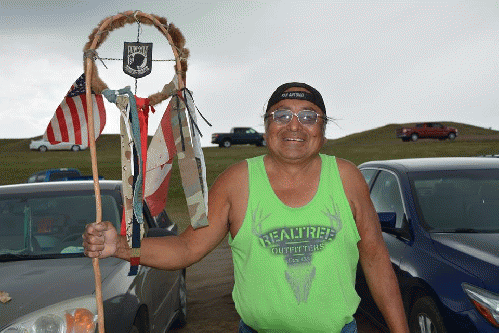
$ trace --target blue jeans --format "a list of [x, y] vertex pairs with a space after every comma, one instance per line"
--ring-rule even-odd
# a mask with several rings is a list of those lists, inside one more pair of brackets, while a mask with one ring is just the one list
[[[357, 327], [355, 319], [353, 321], [345, 325], [342, 329], [340, 333], [357, 333]], [[240, 320], [238, 333], [257, 333], [257, 331], [248, 326], [241, 320]]]

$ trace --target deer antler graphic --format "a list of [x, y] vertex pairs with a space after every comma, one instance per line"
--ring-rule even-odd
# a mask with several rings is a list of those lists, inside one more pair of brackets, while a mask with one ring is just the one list
[[271, 214], [269, 213], [264, 218], [262, 212], [259, 208], [260, 204], [258, 203], [255, 209], [252, 214], [252, 233], [259, 238], [262, 238], [263, 234], [262, 227], [262, 222], [266, 220]]
[[341, 215], [337, 204], [333, 203], [333, 199], [332, 196], [330, 196], [333, 208], [334, 214], [333, 213], [329, 207], [326, 207], [326, 211], [321, 212], [330, 220], [331, 229], [334, 230], [334, 231], [336, 235], [342, 228], [342, 224]]

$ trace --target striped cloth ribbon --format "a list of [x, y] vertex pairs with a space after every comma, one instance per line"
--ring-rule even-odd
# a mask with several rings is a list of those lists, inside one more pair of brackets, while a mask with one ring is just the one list
[[107, 89], [102, 92], [108, 101], [117, 105], [121, 112], [121, 144], [123, 193], [124, 215], [124, 220], [126, 224], [126, 234], [128, 243], [131, 249], [130, 270], [129, 275], [137, 275], [140, 258], [140, 243], [145, 231], [143, 223], [143, 174], [142, 151], [140, 125], [135, 97], [128, 86], [119, 90], [111, 90]]

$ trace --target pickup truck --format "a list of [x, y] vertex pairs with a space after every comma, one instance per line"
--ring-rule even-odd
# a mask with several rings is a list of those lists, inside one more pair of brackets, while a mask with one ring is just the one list
[[458, 134], [458, 130], [454, 127], [446, 126], [440, 123], [432, 122], [427, 122], [425, 123], [419, 123], [412, 127], [406, 127], [398, 128], [396, 131], [397, 138], [401, 138], [405, 142], [411, 141], [416, 141], [420, 138], [427, 138], [443, 140], [447, 139], [452, 140], [456, 138]]
[[248, 127], [235, 127], [231, 129], [230, 133], [213, 133], [211, 143], [217, 144], [221, 147], [229, 148], [233, 145], [248, 144], [253, 144], [257, 146], [261, 146], [265, 145], [265, 141], [262, 133], [258, 133], [257, 131], [252, 128]]

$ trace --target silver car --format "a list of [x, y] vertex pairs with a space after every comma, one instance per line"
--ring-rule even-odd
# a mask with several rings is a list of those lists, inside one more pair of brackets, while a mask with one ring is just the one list
[[[68, 181], [0, 186], [0, 333], [73, 332], [96, 332], [97, 313], [95, 298], [95, 284], [92, 261], [83, 255], [82, 236], [86, 224], [95, 220], [95, 200], [92, 181]], [[128, 276], [129, 263], [115, 258], [99, 260], [102, 279], [102, 289], [104, 304], [105, 332], [165, 332], [173, 324], [184, 324], [186, 317], [186, 299], [185, 270], [166, 271], [140, 266], [137, 276]], [[122, 213], [121, 181], [100, 181], [102, 200], [103, 220], [112, 221], [119, 230]], [[146, 227], [146, 237], [167, 236], [177, 234], [177, 226], [170, 222], [165, 212], [153, 218], [145, 205], [144, 216]]]
[[29, 146], [31, 150], [37, 150], [41, 152], [45, 152], [48, 150], [67, 150], [78, 151], [83, 150], [89, 148], [85, 145], [80, 145], [72, 143], [69, 143], [63, 142], [55, 144], [51, 144], [51, 143], [42, 139], [38, 140], [32, 140]]

